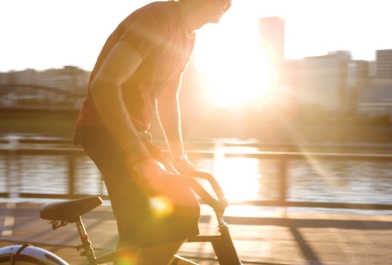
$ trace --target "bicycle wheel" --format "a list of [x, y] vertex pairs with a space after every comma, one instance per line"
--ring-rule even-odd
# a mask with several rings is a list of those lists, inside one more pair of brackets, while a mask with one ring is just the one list
[[23, 245], [14, 245], [0, 248], [0, 265], [69, 265], [66, 262], [56, 255], [50, 252], [40, 248], [32, 246], [28, 244]]

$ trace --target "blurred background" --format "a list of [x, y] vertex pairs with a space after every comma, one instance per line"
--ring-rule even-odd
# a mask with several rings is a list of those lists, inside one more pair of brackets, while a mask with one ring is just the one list
[[[183, 135], [187, 151], [197, 168], [213, 173], [218, 177], [231, 199], [241, 204], [274, 207], [283, 206], [304, 207], [308, 210], [349, 211], [366, 209], [366, 213], [379, 210], [392, 210], [392, 39], [386, 28], [391, 19], [388, 11], [388, 1], [317, 1], [295, 0], [288, 1], [234, 0], [232, 7], [218, 25], [208, 25], [198, 32], [196, 49], [184, 74], [180, 97], [181, 104]], [[117, 24], [133, 10], [151, 1], [31, 1], [16, 0], [0, 2], [0, 194], [4, 197], [42, 197], [61, 198], [82, 196], [88, 194], [106, 194], [99, 172], [81, 150], [72, 146], [70, 141], [80, 106], [86, 93], [89, 75], [103, 43]], [[163, 136], [154, 117], [150, 130], [156, 144], [166, 151]]]

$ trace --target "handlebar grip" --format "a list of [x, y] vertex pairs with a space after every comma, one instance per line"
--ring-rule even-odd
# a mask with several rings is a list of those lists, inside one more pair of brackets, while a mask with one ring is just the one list
[[187, 176], [174, 174], [169, 172], [168, 176], [167, 176], [170, 182], [174, 182], [182, 184], [190, 187], [204, 202], [210, 206], [216, 211], [224, 211], [224, 210], [227, 206], [227, 204], [223, 201], [220, 200], [222, 199], [217, 200], [212, 196], [203, 188], [199, 182], [197, 182], [194, 178]]

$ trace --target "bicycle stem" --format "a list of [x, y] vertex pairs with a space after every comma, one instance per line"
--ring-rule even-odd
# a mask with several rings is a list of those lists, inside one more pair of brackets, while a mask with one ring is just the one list
[[220, 226], [224, 226], [227, 224], [224, 221], [224, 211], [215, 211], [215, 214], [217, 218], [219, 228]]
[[224, 215], [224, 211], [215, 211], [218, 223], [218, 228], [220, 233], [221, 243], [221, 248], [215, 247], [217, 248], [214, 248], [216, 252], [218, 251], [221, 253], [218, 257], [220, 264], [241, 265], [243, 265], [242, 264], [238, 256], [230, 234], [228, 225], [227, 224], [223, 219]]

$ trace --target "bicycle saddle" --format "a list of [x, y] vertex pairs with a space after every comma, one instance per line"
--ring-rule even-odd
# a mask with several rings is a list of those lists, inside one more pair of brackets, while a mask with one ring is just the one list
[[40, 212], [40, 218], [43, 219], [53, 221], [66, 221], [70, 223], [74, 222], [82, 215], [90, 211], [98, 206], [102, 204], [101, 198], [97, 196], [87, 197], [79, 199], [71, 200], [67, 201], [57, 202], [48, 203], [42, 206]]

